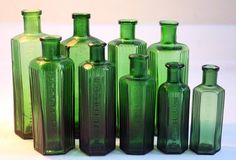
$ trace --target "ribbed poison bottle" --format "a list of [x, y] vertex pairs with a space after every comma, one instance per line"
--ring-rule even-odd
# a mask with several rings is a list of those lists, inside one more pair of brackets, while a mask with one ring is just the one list
[[31, 61], [29, 68], [30, 78], [31, 96], [33, 116], [33, 131], [34, 149], [43, 154], [51, 155], [56, 154], [63, 154], [75, 147], [74, 134], [74, 66], [73, 61], [69, 58], [65, 56], [60, 56], [60, 43], [61, 37], [57, 36], [49, 36], [41, 38], [43, 52], [42, 57], [37, 58]]
[[13, 82], [14, 104], [14, 121], [15, 133], [19, 136], [24, 139], [32, 138], [32, 113], [31, 109], [30, 90], [29, 76], [28, 67], [31, 60], [41, 55], [42, 53], [41, 46], [39, 38], [45, 35], [41, 31], [41, 27], [40, 18], [42, 11], [36, 9], [34, 10], [22, 10], [22, 14], [24, 19], [24, 33], [18, 35], [11, 39], [11, 46], [12, 66]]
[[89, 155], [104, 155], [114, 150], [115, 146], [115, 79], [115, 70], [114, 65], [105, 60], [105, 43], [89, 43], [90, 51], [90, 59], [81, 64], [79, 68], [79, 79], [80, 107], [80, 149], [84, 152]]
[[189, 115], [189, 102], [190, 90], [188, 86], [182, 82], [182, 78], [181, 73], [184, 65], [176, 62], [171, 62], [166, 64], [167, 69], [167, 81], [160, 86], [158, 92], [158, 118], [157, 125], [158, 133], [157, 148], [163, 152], [169, 154], [175, 154], [184, 152], [188, 147], [188, 137]]
[[[187, 46], [185, 44], [179, 43], [176, 40], [176, 31], [178, 24], [179, 23], [175, 21], [163, 20], [164, 21], [160, 21], [161, 29], [161, 38], [160, 42], [156, 43], [153, 44], [148, 47], [148, 53], [150, 57], [150, 68], [149, 66], [150, 73], [155, 79], [157, 84], [156, 87], [156, 93], [162, 83], [166, 82], [167, 78], [167, 70], [165, 66], [166, 63], [171, 62], [178, 62], [184, 64], [185, 67], [183, 68], [182, 75], [182, 81], [186, 84], [188, 84], [188, 74], [189, 54], [189, 50]], [[156, 100], [156, 112], [157, 110], [157, 106], [158, 100]]]
[[79, 83], [78, 66], [83, 62], [89, 59], [90, 49], [92, 48], [87, 44], [92, 43], [102, 43], [102, 41], [96, 38], [91, 36], [89, 30], [89, 24], [90, 14], [88, 13], [74, 13], [73, 12], [72, 17], [74, 21], [74, 31], [73, 36], [65, 40], [61, 43], [62, 49], [62, 54], [63, 54], [70, 57], [73, 61], [75, 65], [75, 87], [74, 85], [75, 91], [75, 138], [79, 138], [79, 107], [78, 109], [79, 103], [79, 92], [78, 87]]
[[115, 65], [116, 71], [115, 83], [116, 97], [116, 112], [117, 116], [116, 123], [117, 132], [117, 136], [119, 136], [119, 128], [120, 122], [119, 115], [120, 111], [119, 106], [119, 79], [123, 76], [128, 74], [129, 72], [129, 55], [134, 53], [139, 54], [146, 54], [146, 42], [143, 41], [135, 38], [135, 26], [138, 22], [136, 20], [128, 19], [124, 19], [119, 21], [120, 27], [120, 38], [114, 40], [110, 42], [109, 41], [108, 50], [108, 57], [109, 61]]
[[145, 154], [149, 152], [153, 149], [154, 131], [155, 92], [155, 80], [151, 76], [147, 74], [148, 66], [147, 62], [148, 58], [148, 55], [136, 54], [132, 54], [129, 56], [130, 60], [130, 74], [127, 75], [120, 78], [119, 86], [120, 88], [120, 134], [120, 147], [125, 153], [130, 154], [138, 155]]
[[223, 122], [224, 104], [225, 90], [217, 84], [217, 72], [219, 71], [219, 67], [215, 65], [205, 65], [202, 67], [203, 73], [203, 80], [201, 84], [194, 88], [193, 92], [192, 113], [191, 135], [190, 142], [190, 149], [199, 154], [214, 154], [220, 150], [221, 146], [222, 128]]

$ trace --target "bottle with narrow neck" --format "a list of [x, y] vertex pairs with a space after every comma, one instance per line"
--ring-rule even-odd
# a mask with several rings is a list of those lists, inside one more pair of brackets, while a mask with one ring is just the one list
[[145, 154], [149, 152], [153, 149], [154, 127], [155, 87], [155, 81], [151, 76], [147, 74], [148, 66], [148, 55], [140, 54], [129, 54], [130, 64], [130, 74], [124, 76], [120, 78], [119, 84], [120, 94], [120, 129], [120, 147], [126, 154], [139, 155]]
[[79, 66], [79, 86], [78, 90], [80, 91], [80, 104], [79, 102], [80, 113], [79, 118], [80, 116], [80, 149], [87, 154], [92, 156], [97, 155], [104, 155], [110, 152], [115, 149], [115, 85], [115, 70], [114, 66], [105, 60], [105, 43], [89, 43], [90, 51], [90, 58]]
[[219, 70], [218, 66], [210, 64], [202, 66], [203, 74], [203, 79], [201, 84], [197, 86], [193, 89], [192, 112], [191, 130], [190, 137], [190, 149], [198, 154], [214, 154], [221, 149], [221, 142], [222, 132], [223, 120], [224, 106], [225, 90], [217, 84], [217, 74]]
[[40, 41], [40, 37], [47, 35], [41, 32], [41, 24], [40, 19], [42, 11], [38, 9], [27, 9], [20, 11], [23, 17], [24, 23], [24, 32], [16, 36], [11, 39], [11, 44], [12, 66], [13, 82], [14, 104], [14, 121], [15, 133], [24, 139], [32, 138], [32, 113], [31, 108], [30, 89], [30, 85], [28, 75], [29, 75], [28, 68], [29, 64], [31, 60], [42, 55], [42, 50]]
[[60, 44], [61, 36], [47, 36], [40, 38], [42, 45], [42, 56], [32, 60], [29, 66], [30, 83], [32, 104], [33, 121], [34, 149], [40, 153], [44, 155], [48, 155], [63, 154], [67, 152], [75, 147], [74, 134], [74, 69], [74, 65], [71, 59], [67, 57], [60, 55]]
[[177, 62], [170, 62], [166, 64], [168, 74], [167, 81], [160, 86], [158, 92], [158, 117], [157, 125], [158, 135], [157, 148], [163, 152], [167, 154], [178, 154], [184, 152], [188, 147], [188, 136], [189, 114], [189, 102], [190, 90], [188, 86], [182, 82], [181, 78], [181, 73], [184, 65]]
[[[177, 37], [176, 35], [178, 23], [177, 21], [169, 20], [162, 20], [161, 22], [160, 20], [161, 32], [161, 37], [160, 42], [158, 42], [153, 44], [148, 47], [148, 55], [150, 56], [149, 67], [150, 74], [155, 78], [156, 82], [156, 94], [161, 84], [163, 84], [167, 79], [168, 73], [166, 70], [165, 64], [169, 62], [176, 62], [184, 64], [185, 67], [183, 68], [181, 76], [182, 80], [185, 84], [188, 84], [188, 79], [189, 57], [189, 50], [187, 46], [185, 44], [177, 42]], [[157, 100], [156, 98], [156, 112], [157, 110], [158, 98]], [[157, 130], [155, 132], [157, 135]], [[155, 114], [158, 115], [158, 113]]]
[[132, 54], [146, 54], [146, 44], [147, 43], [142, 40], [136, 38], [135, 33], [135, 29], [137, 22], [137, 20], [131, 19], [122, 19], [118, 22], [120, 26], [120, 37], [117, 39], [110, 41], [108, 45], [108, 59], [111, 63], [115, 65], [117, 71], [116, 74], [116, 82], [115, 86], [116, 92], [116, 114], [117, 119], [116, 120], [117, 136], [119, 136], [120, 117], [119, 112], [120, 114], [119, 105], [119, 79], [123, 76], [129, 74], [129, 69], [130, 71], [129, 64], [129, 55]]
[[85, 37], [89, 36], [89, 24], [90, 14], [86, 13], [74, 13], [72, 16], [72, 17], [74, 20], [74, 34], [72, 35], [80, 37]]

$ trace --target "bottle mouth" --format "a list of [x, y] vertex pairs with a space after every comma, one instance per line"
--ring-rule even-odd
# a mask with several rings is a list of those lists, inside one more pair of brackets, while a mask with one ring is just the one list
[[137, 20], [133, 19], [122, 19], [117, 22], [120, 24], [128, 23], [133, 24], [137, 24]]
[[72, 16], [73, 19], [78, 18], [85, 17], [83, 18], [88, 18], [88, 20], [91, 16], [90, 13], [73, 13]]
[[173, 20], [162, 20], [158, 23], [160, 23], [160, 25], [167, 25], [178, 26], [179, 23], [177, 21]]
[[57, 41], [61, 41], [62, 37], [58, 35], [51, 35], [49, 36], [44, 36], [40, 38], [40, 41], [43, 41], [41, 42], [45, 41], [49, 41], [53, 42]]
[[184, 66], [184, 64], [176, 62], [168, 62], [168, 64], [167, 62], [165, 66], [168, 68], [173, 69], [183, 68]]
[[24, 16], [28, 16], [41, 15], [42, 13], [43, 12], [39, 9], [25, 9], [21, 11], [21, 14]]
[[146, 54], [130, 54], [129, 57], [129, 59], [147, 59], [150, 57]]
[[202, 66], [202, 70], [210, 70], [219, 71], [219, 67], [217, 65], [211, 64], [207, 64]]

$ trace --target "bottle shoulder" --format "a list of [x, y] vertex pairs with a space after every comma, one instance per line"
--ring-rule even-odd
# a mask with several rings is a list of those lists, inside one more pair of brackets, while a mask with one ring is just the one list
[[118, 39], [113, 40], [108, 43], [108, 46], [113, 46], [128, 45], [137, 45], [138, 46], [143, 45], [147, 45], [145, 41], [139, 39], [127, 40], [122, 39], [118, 38]]
[[98, 63], [96, 62], [92, 62], [88, 60], [86, 61], [81, 63], [79, 66], [80, 69], [87, 70], [102, 69], [109, 70], [113, 69], [114, 71], [115, 67], [113, 63], [112, 65], [109, 61], [100, 62]]
[[188, 46], [182, 43], [179, 43], [177, 42], [173, 44], [162, 44], [159, 42], [157, 43], [151, 44], [148, 48], [148, 52], [152, 52], [150, 51], [154, 52], [160, 50], [182, 50], [188, 52], [189, 50]]
[[202, 93], [207, 92], [218, 93], [225, 92], [224, 88], [223, 88], [220, 86], [219, 85], [209, 86], [202, 84], [200, 84], [193, 89], [194, 92], [198, 92]]
[[135, 77], [131, 75], [124, 75], [126, 76], [122, 76], [120, 79], [120, 81], [123, 81], [128, 83], [129, 82], [134, 82], [143, 83], [147, 83], [155, 85], [155, 81], [153, 77], [149, 75], [148, 75], [144, 77]]
[[167, 92], [169, 91], [184, 92], [190, 92], [190, 90], [189, 86], [183, 83], [174, 83], [166, 82], [162, 84], [159, 88], [159, 90], [163, 90]]
[[27, 34], [23, 33], [18, 35], [17, 35], [10, 40], [12, 41], [16, 41], [20, 43], [23, 42], [29, 41], [36, 40], [40, 41], [39, 38], [48, 35], [44, 33], [32, 34]]

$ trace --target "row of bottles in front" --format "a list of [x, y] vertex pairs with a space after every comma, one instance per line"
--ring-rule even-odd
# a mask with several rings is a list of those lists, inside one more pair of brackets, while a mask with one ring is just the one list
[[[158, 138], [157, 147], [165, 153], [182, 153], [188, 148], [189, 98], [190, 91], [187, 85], [188, 77], [188, 46], [176, 42], [176, 28], [179, 23], [172, 21], [161, 21], [162, 36], [160, 42], [152, 45], [146, 50], [147, 44], [143, 41], [135, 38], [135, 27], [137, 20], [120, 20], [120, 38], [108, 43], [108, 61], [105, 60], [105, 43], [89, 35], [89, 22], [90, 14], [74, 13], [72, 16], [74, 20], [74, 35], [60, 43], [60, 37], [50, 36], [41, 32], [40, 25], [41, 10], [23, 10], [24, 24], [24, 33], [12, 38], [12, 61], [14, 92], [14, 102], [15, 130], [16, 134], [25, 139], [32, 138], [32, 131], [34, 136], [34, 148], [42, 154], [63, 154], [74, 147], [74, 138], [80, 138], [80, 149], [89, 155], [103, 155], [115, 149], [115, 135], [120, 136], [120, 149], [129, 154], [145, 154], [153, 149], [154, 126], [156, 126]], [[203, 83], [194, 89], [193, 96], [193, 104], [191, 138], [190, 148], [198, 154], [213, 154], [220, 149], [224, 98], [224, 90], [216, 84], [217, 66], [206, 65], [202, 67], [204, 72]]]

